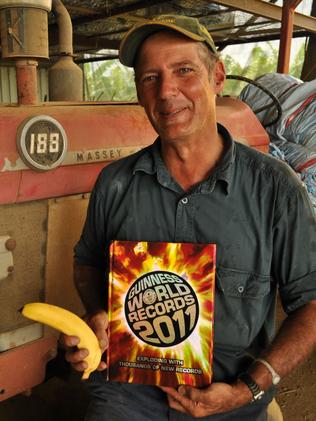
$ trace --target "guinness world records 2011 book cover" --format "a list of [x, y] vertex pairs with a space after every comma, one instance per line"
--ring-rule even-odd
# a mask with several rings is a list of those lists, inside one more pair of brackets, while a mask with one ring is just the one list
[[215, 270], [216, 254], [216, 245], [212, 244], [130, 241], [113, 241], [110, 246], [109, 301], [108, 305], [109, 327], [109, 347], [107, 352], [108, 380], [176, 387], [181, 383], [199, 387], [210, 384], [212, 376]]

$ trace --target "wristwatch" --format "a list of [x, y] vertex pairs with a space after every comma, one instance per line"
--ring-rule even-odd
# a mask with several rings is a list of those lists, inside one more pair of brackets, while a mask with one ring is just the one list
[[257, 358], [255, 361], [255, 362], [259, 362], [263, 364], [268, 369], [271, 374], [272, 378], [272, 383], [273, 385], [277, 385], [280, 382], [281, 378], [280, 376], [267, 361], [261, 358]]
[[242, 373], [237, 377], [244, 383], [245, 383], [250, 390], [253, 396], [252, 402], [256, 401], [261, 399], [264, 394], [265, 393], [253, 379], [248, 373]]

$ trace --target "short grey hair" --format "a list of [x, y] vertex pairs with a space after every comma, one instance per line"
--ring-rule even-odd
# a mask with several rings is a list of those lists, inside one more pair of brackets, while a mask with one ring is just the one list
[[209, 73], [211, 73], [214, 68], [215, 64], [219, 59], [220, 61], [220, 55], [211, 51], [204, 42], [198, 42], [198, 53], [201, 59], [204, 63]]

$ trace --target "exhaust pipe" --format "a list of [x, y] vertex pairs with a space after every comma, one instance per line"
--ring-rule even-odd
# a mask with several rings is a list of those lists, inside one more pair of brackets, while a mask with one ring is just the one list
[[50, 101], [83, 101], [83, 76], [81, 68], [73, 61], [72, 25], [70, 16], [67, 10], [60, 0], [52, 0], [52, 10], [57, 19], [59, 44], [58, 53], [60, 56], [58, 60], [49, 70], [49, 97]]

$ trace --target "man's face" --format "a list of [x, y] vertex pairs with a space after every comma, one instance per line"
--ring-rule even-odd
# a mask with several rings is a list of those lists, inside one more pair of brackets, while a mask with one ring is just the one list
[[221, 62], [216, 62], [211, 73], [202, 57], [199, 44], [179, 34], [166, 31], [161, 31], [151, 36], [144, 42], [139, 51], [137, 63], [135, 68], [136, 84], [139, 102], [143, 106], [152, 125], [164, 141], [172, 141], [208, 133], [211, 126], [216, 120], [215, 111], [215, 98], [222, 88], [225, 76], [224, 68]]

